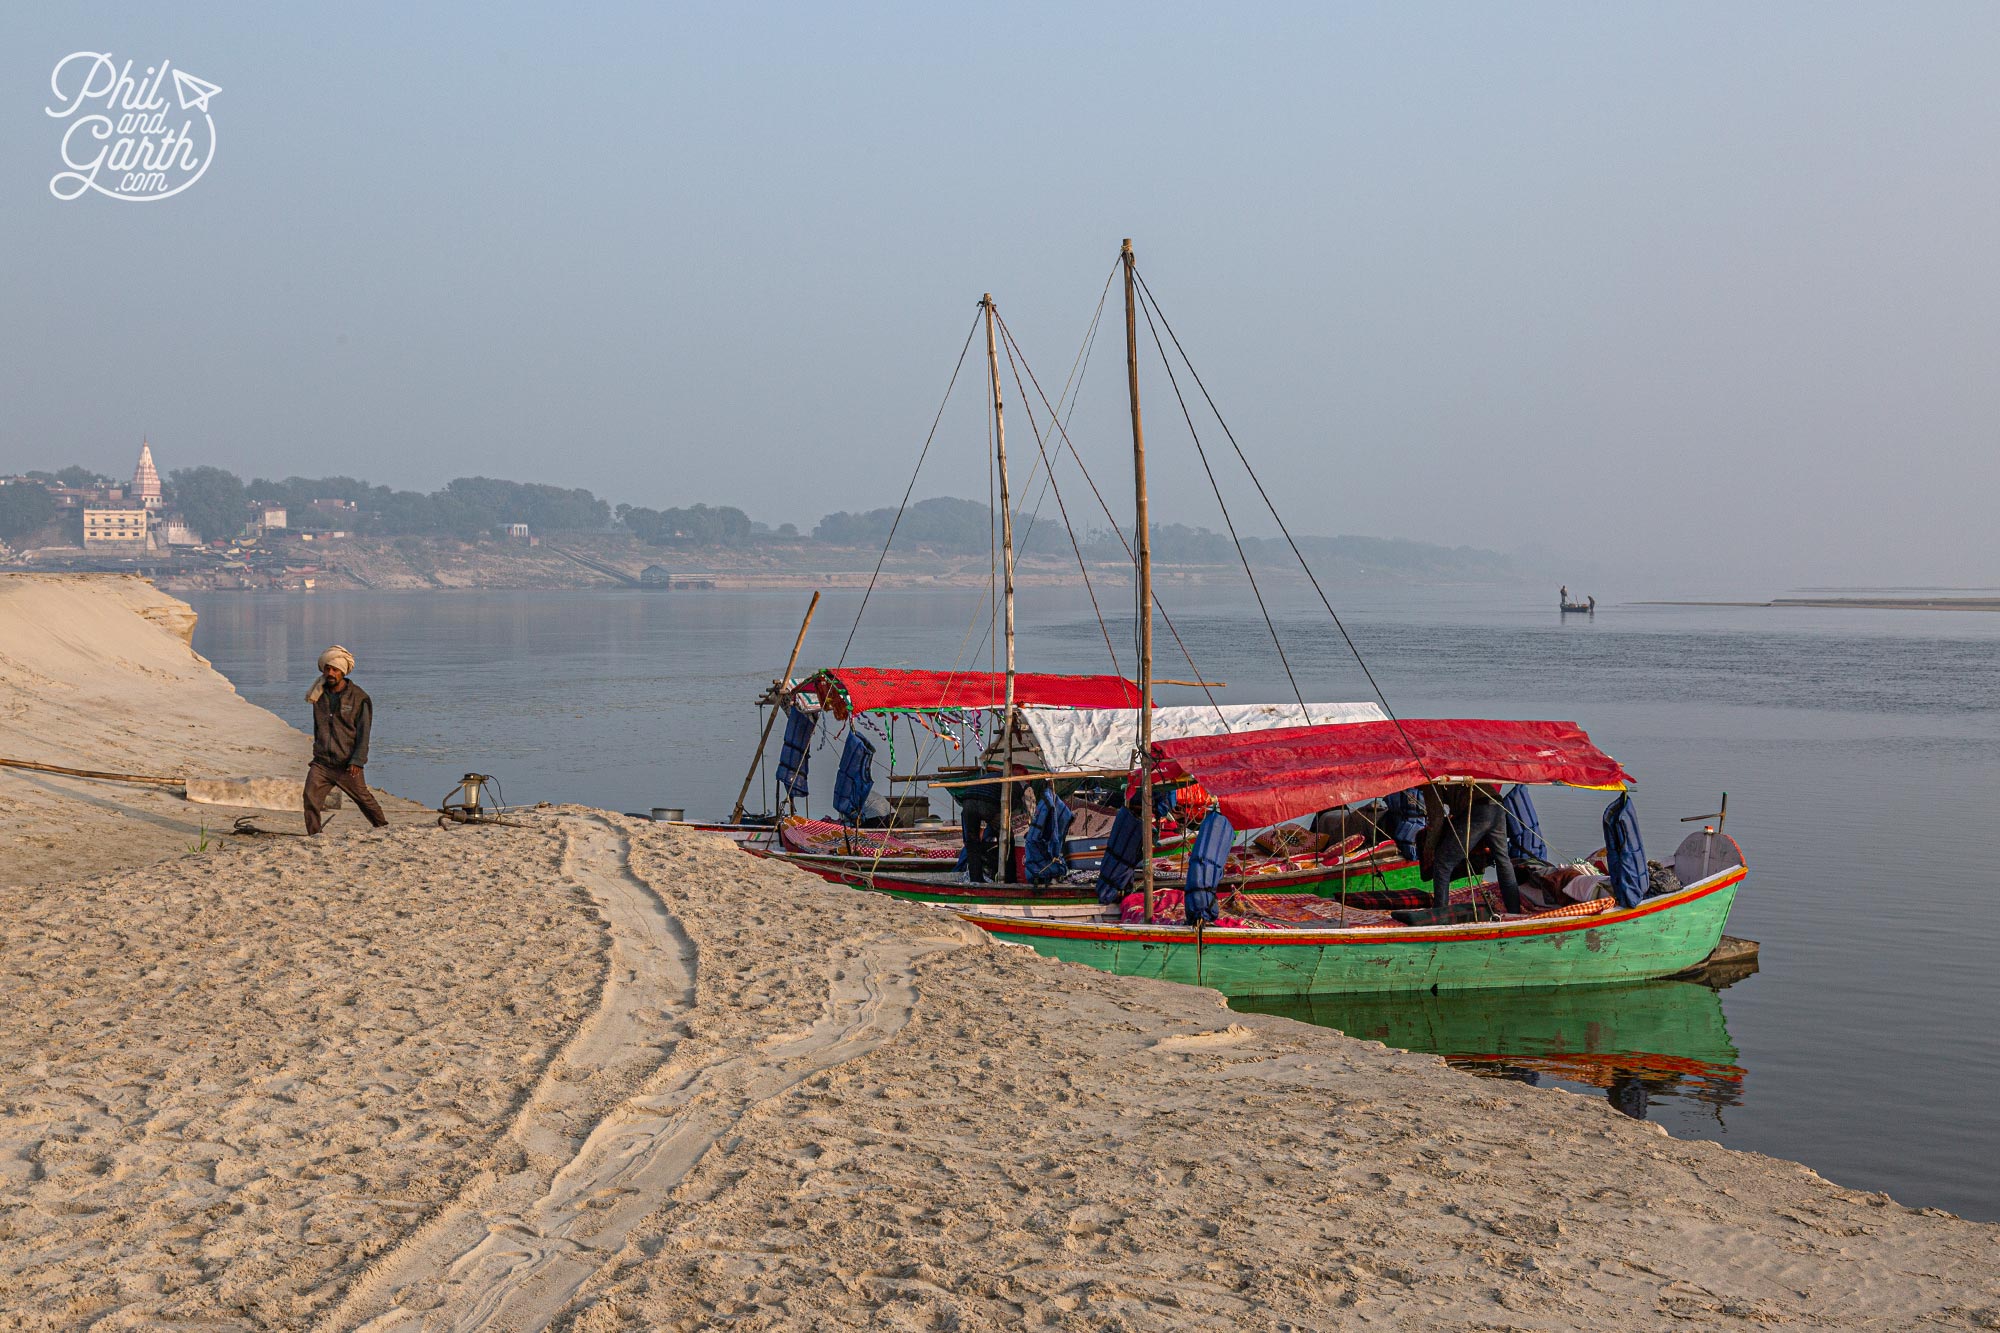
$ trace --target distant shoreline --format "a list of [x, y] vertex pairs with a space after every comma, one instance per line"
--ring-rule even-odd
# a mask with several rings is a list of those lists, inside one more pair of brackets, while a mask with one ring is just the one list
[[1762, 601], [1656, 600], [1636, 602], [1632, 605], [1774, 608], [1885, 609], [1902, 610], [1977, 611], [1989, 612], [2000, 611], [2000, 598], [1784, 598]]

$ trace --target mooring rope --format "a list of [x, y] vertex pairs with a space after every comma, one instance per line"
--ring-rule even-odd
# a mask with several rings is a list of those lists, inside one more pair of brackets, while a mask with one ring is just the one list
[[[1064, 445], [1077, 465], [1106, 519], [1111, 533], [1118, 541], [1129, 562], [1135, 559], [1133, 549], [1071, 438], [1065, 425], [1058, 421], [1057, 429]], [[1156, 592], [1153, 599], [1154, 606], [1187, 663], [1192, 676], [1200, 685], [1225, 732], [1229, 730], [1219, 704], [1159, 596]], [[1045, 407], [1050, 406], [1046, 394], [1035, 377], [1031, 366], [1023, 362], [1030, 380]], [[1135, 580], [1134, 608], [1136, 625], [1137, 601]]]
[[1211, 486], [1230, 537], [1294, 694], [1308, 725], [1312, 723], [1310, 713], [1245, 551], [1197, 430], [1154, 323], [1154, 311], [1141, 303], [1158, 353]]
[[852, 625], [836, 665], [843, 665], [877, 582], [901, 519], [909, 504], [910, 499], [973, 339], [979, 327], [980, 318], [975, 316], [920, 454], [901, 503], [893, 520]]
[[[1038, 456], [1046, 469], [1047, 489], [1054, 494], [1059, 512], [1113, 667], [1114, 674], [1122, 674], [1116, 653], [1059, 487], [1055, 480], [1054, 462], [1049, 459], [1042, 433], [1022, 379], [1021, 365], [1016, 359], [1018, 347], [1003, 320], [999, 321], [1009, 365], [1022, 398], [1022, 408], [1038, 447]], [[1034, 522], [1031, 518], [1028, 532], [1032, 534]], [[1020, 353], [1020, 361], [1025, 362], [1025, 353]]]

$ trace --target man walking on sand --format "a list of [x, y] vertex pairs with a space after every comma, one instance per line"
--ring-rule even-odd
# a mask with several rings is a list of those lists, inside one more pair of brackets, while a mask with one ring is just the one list
[[320, 834], [327, 798], [335, 787], [350, 797], [375, 828], [385, 827], [388, 822], [364, 778], [372, 719], [372, 703], [368, 695], [347, 678], [354, 666], [354, 657], [347, 649], [335, 644], [320, 655], [317, 665], [321, 675], [306, 696], [314, 710], [314, 750], [304, 787], [304, 815], [307, 834]]

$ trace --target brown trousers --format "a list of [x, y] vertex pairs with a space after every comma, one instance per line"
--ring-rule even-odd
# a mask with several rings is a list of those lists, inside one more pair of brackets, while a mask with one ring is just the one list
[[304, 816], [307, 834], [312, 835], [320, 834], [327, 796], [336, 788], [347, 795], [375, 827], [385, 826], [388, 822], [378, 802], [365, 783], [363, 767], [358, 765], [336, 768], [315, 761], [309, 768], [304, 787]]

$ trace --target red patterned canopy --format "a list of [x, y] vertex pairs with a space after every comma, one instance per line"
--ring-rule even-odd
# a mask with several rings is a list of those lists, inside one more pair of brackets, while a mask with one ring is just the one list
[[1429, 780], [1452, 778], [1610, 789], [1624, 787], [1631, 779], [1615, 760], [1595, 746], [1581, 728], [1570, 722], [1461, 719], [1407, 719], [1400, 722], [1363, 722], [1182, 738], [1155, 743], [1156, 773], [1163, 778], [1196, 780], [1217, 799], [1225, 816], [1239, 828], [1260, 828], [1323, 809], [1411, 788]]
[[[894, 709], [917, 711], [1003, 707], [1006, 693], [1004, 673], [976, 671], [946, 672], [867, 668], [837, 668], [820, 672], [798, 688], [817, 694], [823, 705], [841, 719], [854, 712]], [[1015, 703], [1078, 708], [1138, 708], [1141, 698], [1135, 683], [1120, 676], [1017, 673], [1015, 677]]]

